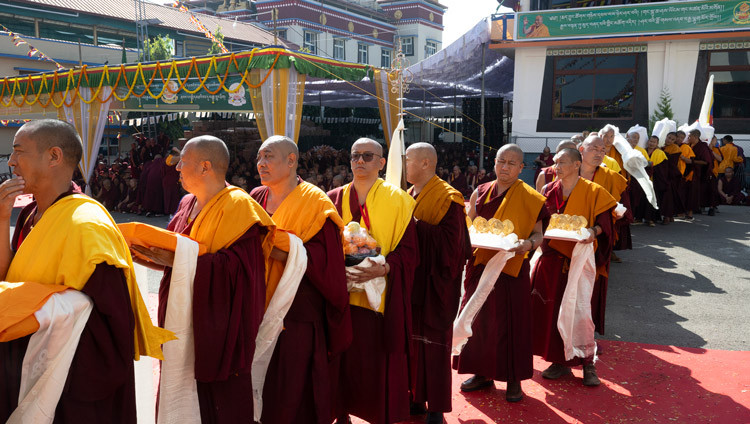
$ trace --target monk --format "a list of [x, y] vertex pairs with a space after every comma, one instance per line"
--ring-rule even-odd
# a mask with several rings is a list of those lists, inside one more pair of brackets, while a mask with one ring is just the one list
[[682, 173], [679, 166], [682, 162], [683, 155], [680, 147], [676, 144], [677, 136], [676, 132], [669, 132], [665, 139], [663, 151], [667, 157], [667, 178], [669, 186], [668, 190], [670, 194], [664, 196], [663, 203], [659, 201], [660, 212], [664, 219], [661, 224], [665, 225], [674, 222], [674, 216], [683, 209], [680, 193], [680, 186], [682, 183]]
[[[591, 134], [582, 144], [579, 148], [582, 158], [582, 163], [580, 169], [580, 176], [601, 186], [618, 202], [622, 202], [625, 207], [629, 207], [628, 199], [624, 197], [627, 193], [627, 181], [623, 176], [605, 167], [601, 167], [601, 160], [604, 155], [605, 149], [603, 140], [595, 134]], [[597, 277], [591, 300], [592, 310], [592, 317], [596, 330], [600, 334], [604, 334], [607, 287], [608, 283], [609, 261], [605, 260], [597, 269]], [[614, 232], [617, 230], [617, 221], [628, 219], [624, 217], [615, 220]]]
[[[626, 177], [628, 176], [625, 170], [624, 170], [622, 157], [620, 153], [614, 145], [615, 131], [615, 127], [608, 124], [597, 133], [603, 139], [605, 147], [605, 154], [608, 159], [604, 159], [603, 162], [608, 167]], [[613, 166], [615, 162], [617, 166]]]
[[173, 215], [176, 211], [179, 205], [180, 198], [179, 173], [176, 169], [176, 166], [180, 158], [180, 153], [179, 149], [174, 148], [170, 153], [165, 160], [165, 164], [162, 168], [162, 177], [161, 182], [162, 186], [164, 211], [169, 216]]
[[[144, 355], [161, 358], [160, 344], [172, 338], [168, 332], [153, 326], [136, 284], [132, 261], [127, 246], [114, 221], [101, 204], [73, 189], [71, 180], [82, 156], [82, 143], [74, 127], [63, 121], [46, 119], [27, 122], [16, 133], [9, 162], [15, 177], [0, 184], [0, 218], [9, 221], [16, 195], [23, 193], [33, 194], [35, 200], [20, 211], [11, 242], [8, 225], [0, 226], [0, 280], [23, 283], [22, 287], [35, 286], [41, 303], [54, 292], [77, 291], [88, 296], [93, 307], [82, 331], [69, 367], [58, 400], [42, 399], [30, 393], [24, 396], [24, 403], [32, 401], [31, 415], [23, 415], [17, 410], [13, 417], [18, 422], [45, 422], [53, 417], [33, 415], [36, 407], [53, 411], [55, 423], [107, 422], [112, 423], [136, 423], [134, 360]], [[0, 421], [6, 422], [18, 405], [22, 379], [22, 363], [35, 331], [44, 331], [34, 318], [34, 324], [9, 339], [0, 338], [0, 385]], [[0, 305], [0, 325], [4, 330], [10, 319], [6, 313], [19, 305]], [[36, 393], [40, 388], [36, 385], [31, 389]]]
[[681, 153], [680, 160], [678, 164], [682, 177], [679, 184], [678, 192], [680, 200], [680, 207], [677, 211], [679, 215], [684, 215], [684, 219], [689, 220], [693, 220], [693, 211], [691, 203], [691, 194], [694, 184], [693, 159], [695, 155], [689, 143], [685, 141], [686, 136], [683, 131], [677, 131], [677, 139], [675, 143], [680, 149]]
[[[646, 206], [642, 203], [648, 203], [646, 195], [643, 189], [636, 179], [630, 178], [628, 180], [628, 189], [630, 205], [634, 221], [640, 223], [642, 222], [644, 217], [642, 212], [646, 210]], [[642, 148], [638, 144], [642, 135], [637, 131], [632, 131], [628, 133], [626, 138], [631, 147], [641, 153], [648, 162], [649, 159], [648, 153]], [[654, 223], [650, 221], [650, 226], [654, 226]]]
[[713, 158], [713, 165], [712, 169], [713, 177], [713, 183], [711, 187], [712, 194], [711, 195], [711, 206], [714, 210], [715, 214], [718, 210], [718, 206], [720, 203], [720, 196], [718, 192], [718, 183], [719, 175], [721, 172], [719, 165], [723, 160], [723, 156], [720, 149], [717, 137], [713, 136], [711, 141], [709, 144]]
[[524, 35], [529, 38], [542, 37], [549, 37], [550, 35], [548, 27], [543, 23], [543, 18], [541, 15], [537, 15], [534, 24], [528, 26], [528, 19], [524, 17]]
[[[623, 262], [614, 252], [618, 250], [632, 250], [632, 239], [631, 235], [630, 224], [633, 220], [632, 211], [630, 205], [630, 186], [626, 184], [626, 192], [616, 201], [623, 203], [627, 210], [623, 218], [616, 220], [615, 225], [615, 234], [614, 247], [611, 256], [611, 261], [618, 263]], [[602, 163], [611, 170], [620, 174], [626, 179], [626, 183], [630, 180], [630, 176], [624, 168], [621, 154], [614, 145], [615, 131], [615, 127], [609, 124], [600, 130], [598, 134], [604, 142], [605, 152], [605, 158], [602, 159]], [[606, 161], [608, 157], [610, 161]]]
[[739, 179], [734, 177], [734, 168], [728, 166], [718, 182], [718, 191], [720, 198], [722, 204], [731, 205], [742, 205], [746, 203], [746, 197], [742, 192], [741, 184], [740, 184]]
[[[660, 212], [672, 214], [671, 210], [666, 210], [673, 206], [672, 193], [670, 188], [669, 175], [669, 165], [666, 154], [659, 147], [659, 140], [658, 136], [651, 136], [648, 141], [646, 149], [647, 158], [649, 162], [646, 170], [651, 178], [659, 207], [658, 211], [648, 202], [641, 202], [642, 215], [647, 221], [649, 226], [655, 226], [655, 221], [660, 219]], [[666, 220], [662, 223], [669, 221]]]
[[437, 154], [433, 146], [427, 143], [415, 143], [406, 150], [406, 179], [412, 185], [407, 192], [416, 199], [415, 213], [420, 259], [415, 274], [412, 292], [412, 314], [413, 330], [412, 341], [415, 363], [412, 373], [414, 377], [414, 390], [412, 394], [412, 414], [427, 412], [427, 422], [443, 423], [443, 413], [452, 411], [451, 398], [451, 352], [453, 321], [457, 313], [460, 300], [462, 272], [471, 250], [466, 221], [463, 195], [435, 174], [437, 162]]
[[[223, 141], [213, 136], [200, 136], [187, 141], [177, 165], [182, 186], [189, 194], [182, 199], [175, 215], [168, 225], [168, 230], [187, 235], [207, 248], [208, 253], [198, 256], [195, 271], [192, 305], [194, 344], [194, 369], [201, 420], [205, 423], [253, 422], [253, 414], [251, 370], [257, 332], [264, 313], [265, 295], [265, 261], [270, 255], [275, 225], [263, 208], [241, 189], [226, 184], [225, 178], [229, 163], [229, 153]], [[151, 266], [164, 272], [159, 291], [158, 322], [163, 325], [166, 317], [175, 252], [157, 248], [132, 245], [133, 250], [142, 258], [148, 259]], [[160, 409], [169, 406], [159, 404]]]
[[146, 217], [153, 216], [158, 217], [164, 215], [164, 201], [163, 180], [166, 164], [162, 155], [157, 154], [152, 161], [145, 164], [143, 173], [141, 176], [141, 183], [145, 184], [142, 205]]
[[724, 170], [728, 167], [734, 168], [738, 165], [744, 163], [744, 157], [741, 155], [739, 153], [738, 147], [734, 145], [733, 141], [733, 137], [730, 135], [725, 135], [722, 140], [722, 145], [720, 149], [723, 159], [719, 166], [719, 170]]
[[[508, 260], [491, 293], [479, 312], [472, 326], [472, 335], [458, 357], [457, 368], [459, 374], [471, 373], [475, 375], [461, 384], [461, 391], [469, 392], [485, 387], [494, 387], [493, 380], [507, 381], [506, 402], [516, 402], [523, 399], [521, 381], [531, 378], [533, 374], [530, 280], [529, 275], [529, 253], [534, 251], [542, 242], [542, 220], [548, 216], [544, 197], [518, 178], [523, 168], [523, 152], [517, 145], [509, 144], [499, 149], [495, 161], [496, 181], [481, 185], [471, 196], [468, 215], [472, 219], [478, 216], [502, 220], [509, 219], [514, 225], [520, 244], [512, 250], [517, 253]], [[476, 249], [466, 271], [464, 305], [474, 293], [487, 263], [497, 252], [485, 249]]]
[[283, 330], [277, 342], [266, 376], [263, 395], [262, 423], [330, 423], [334, 418], [332, 414], [332, 384], [328, 361], [336, 358], [348, 347], [352, 336], [341, 233], [343, 229], [343, 223], [332, 202], [321, 189], [300, 179], [296, 172], [299, 154], [297, 146], [289, 137], [272, 136], [263, 143], [258, 152], [257, 167], [262, 186], [255, 188], [250, 194], [271, 216], [278, 229], [293, 233], [302, 239], [308, 257], [308, 266], [289, 310], [284, 318]]
[[349, 296], [353, 334], [352, 346], [342, 355], [339, 402], [337, 415], [339, 424], [346, 423], [348, 413], [375, 424], [403, 421], [409, 418], [409, 348], [411, 341], [411, 287], [419, 257], [416, 226], [413, 221], [414, 199], [402, 190], [377, 177], [386, 164], [381, 145], [372, 139], [361, 138], [351, 146], [351, 167], [354, 181], [328, 193], [345, 223], [353, 221], [366, 228], [375, 239], [386, 261], [384, 266], [357, 267], [358, 273], [347, 269], [347, 280], [351, 283], [363, 283], [378, 277], [385, 277], [387, 286], [378, 308], [374, 311], [364, 292], [351, 292]]
[[713, 180], [713, 167], [714, 157], [709, 144], [701, 140], [701, 132], [697, 129], [689, 131], [688, 142], [695, 155], [693, 159], [693, 176], [694, 182], [690, 194], [690, 204], [688, 209], [695, 213], [702, 213], [704, 208], [709, 208], [708, 213], [712, 217], [715, 213], [712, 204], [712, 200], [713, 194], [712, 187], [715, 183]]
[[[555, 178], [555, 169], [554, 165], [548, 167], [542, 168], [539, 174], [535, 180], [535, 187], [538, 192], [541, 192], [543, 186], [552, 182]], [[572, 140], [561, 140], [558, 144], [556, 149], [556, 153], [560, 151], [565, 148], [577, 149], [577, 144]]]
[[460, 167], [456, 165], [453, 168], [448, 181], [451, 186], [460, 192], [465, 196], [467, 196], [469, 192], [466, 175], [462, 173]]
[[[570, 361], [565, 360], [563, 341], [557, 328], [558, 317], [563, 296], [567, 283], [570, 259], [575, 242], [545, 239], [541, 245], [542, 253], [533, 270], [531, 278], [532, 292], [533, 340], [533, 353], [552, 363], [541, 375], [548, 379], [556, 379], [570, 373], [570, 366], [583, 364], [583, 385], [595, 386], [600, 384], [594, 363], [594, 355], [584, 358], [574, 358]], [[546, 187], [542, 194], [548, 197], [545, 204], [549, 213], [563, 213], [571, 215], [580, 215], [587, 219], [589, 236], [583, 243], [595, 243], [595, 261], [597, 268], [605, 266], [611, 250], [613, 233], [612, 228], [612, 210], [617, 202], [604, 188], [579, 176], [582, 159], [578, 150], [564, 149], [556, 155], [555, 160], [558, 176], [558, 180]]]

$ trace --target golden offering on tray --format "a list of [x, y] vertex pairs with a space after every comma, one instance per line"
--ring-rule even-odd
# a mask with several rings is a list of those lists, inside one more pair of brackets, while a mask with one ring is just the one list
[[583, 228], [587, 228], [588, 222], [585, 217], [579, 215], [557, 214], [553, 214], [551, 217], [547, 228], [548, 230], [555, 229], [567, 231], [579, 231]]
[[514, 229], [514, 224], [509, 220], [500, 220], [492, 217], [489, 221], [479, 215], [472, 223], [472, 226], [476, 233], [483, 234], [492, 234], [500, 236], [507, 236], [513, 233]]

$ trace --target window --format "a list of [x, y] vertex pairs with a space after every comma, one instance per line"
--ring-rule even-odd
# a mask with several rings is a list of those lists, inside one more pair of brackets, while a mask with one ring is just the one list
[[317, 54], [318, 38], [318, 33], [310, 31], [304, 31], [304, 41], [303, 48], [307, 50], [312, 54]]
[[590, 56], [556, 57], [554, 61], [554, 79], [552, 101], [552, 119], [575, 118], [631, 118], [633, 114], [633, 102], [635, 91], [636, 55], [592, 55]]
[[358, 44], [358, 63], [368, 64], [369, 60], [368, 55], [369, 46], [365, 44]]
[[425, 57], [428, 57], [436, 53], [438, 49], [437, 48], [437, 42], [428, 40], [426, 43], [425, 48]]
[[709, 53], [709, 60], [708, 75], [714, 74], [714, 94], [713, 115], [714, 119], [745, 119], [750, 118], [750, 50], [732, 50], [728, 51], [713, 51]]
[[89, 27], [77, 26], [70, 24], [60, 22], [58, 23], [44, 21], [39, 23], [39, 32], [40, 38], [45, 38], [73, 42], [79, 42], [89, 44], [93, 44], [93, 30]]
[[287, 37], [287, 30], [278, 30], [277, 29], [276, 34], [278, 38], [286, 39]]
[[137, 48], [137, 42], [134, 33], [124, 33], [104, 31], [99, 30], [97, 33], [97, 41], [98, 45], [113, 45], [122, 46], [124, 40], [126, 48]]
[[28, 36], [35, 37], [35, 28], [33, 19], [20, 16], [15, 16], [7, 14], [0, 14], [0, 23], [15, 33], [19, 34], [23, 36]]
[[392, 51], [389, 49], [382, 49], [381, 52], [381, 67], [384, 68], [389, 68], [391, 67], [392, 55]]
[[401, 47], [404, 55], [409, 56], [413, 56], [414, 54], [414, 37], [400, 37]]
[[333, 41], [333, 58], [337, 60], [345, 60], [345, 39], [335, 38]]

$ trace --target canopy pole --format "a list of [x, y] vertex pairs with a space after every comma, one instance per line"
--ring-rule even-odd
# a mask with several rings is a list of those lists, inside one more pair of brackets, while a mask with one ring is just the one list
[[485, 43], [482, 43], [481, 85], [480, 110], [480, 144], [479, 165], [479, 169], [482, 169], [484, 166], [484, 154], [485, 126], [484, 128], [485, 120]]
[[457, 86], [454, 82], [454, 108], [453, 135], [454, 143], [457, 141], [456, 138], [458, 130], [457, 123]]

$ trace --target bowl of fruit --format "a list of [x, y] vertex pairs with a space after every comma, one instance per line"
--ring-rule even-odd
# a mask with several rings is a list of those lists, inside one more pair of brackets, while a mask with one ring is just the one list
[[380, 248], [377, 244], [377, 242], [369, 233], [366, 228], [362, 227], [359, 223], [352, 221], [346, 225], [343, 234], [344, 240], [345, 266], [352, 266], [360, 264], [365, 258], [378, 256], [380, 253]]

